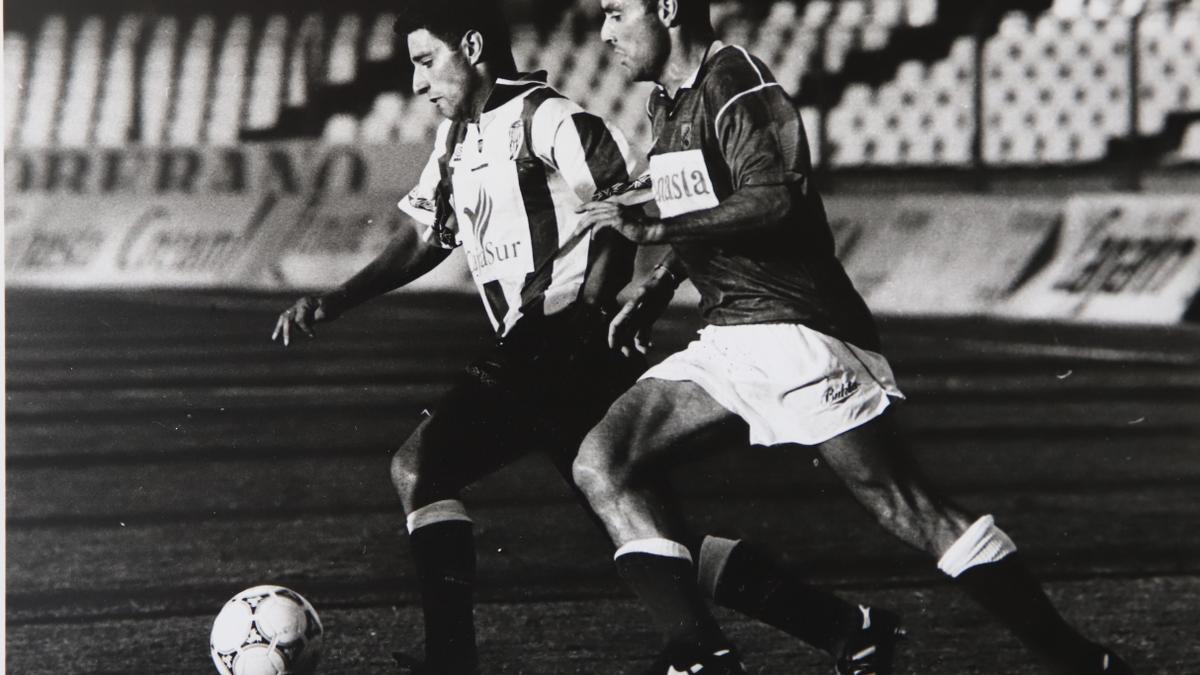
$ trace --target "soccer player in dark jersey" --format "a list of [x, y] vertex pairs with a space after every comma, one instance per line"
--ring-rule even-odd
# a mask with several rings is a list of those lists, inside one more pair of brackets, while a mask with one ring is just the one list
[[[272, 336], [287, 345], [296, 331], [312, 336], [314, 324], [330, 321], [357, 305], [418, 278], [441, 263], [454, 247], [461, 246], [497, 338], [495, 347], [466, 367], [434, 410], [395, 453], [390, 472], [404, 508], [425, 616], [425, 663], [400, 655], [403, 665], [437, 675], [471, 675], [479, 670], [473, 622], [475, 555], [471, 521], [459, 497], [461, 489], [528, 452], [546, 451], [566, 478], [584, 435], [644, 368], [644, 360], [609, 348], [606, 337], [618, 291], [630, 281], [635, 247], [615, 232], [580, 229], [576, 208], [600, 192], [611, 191], [629, 181], [633, 157], [620, 134], [545, 84], [545, 73], [517, 73], [506, 28], [494, 4], [485, 0], [443, 0], [406, 3], [395, 28], [407, 41], [415, 93], [430, 100], [445, 119], [437, 131], [433, 150], [417, 185], [398, 205], [424, 229], [403, 229], [380, 256], [343, 285], [323, 295], [302, 297], [278, 317]], [[720, 561], [736, 569], [748, 569], [758, 585], [795, 590], [742, 611], [774, 623], [792, 616], [791, 598], [810, 606], [835, 601], [827, 594], [788, 581], [765, 559], [739, 544], [739, 554]], [[730, 548], [734, 541], [710, 536], [703, 543], [709, 549]], [[836, 625], [822, 623], [811, 631], [843, 634]], [[715, 579], [718, 574], [702, 566], [699, 572]]]
[[[659, 477], [663, 466], [697, 452], [697, 445], [733, 425], [753, 444], [799, 443], [812, 446], [881, 525], [904, 542], [935, 557], [939, 568], [1018, 636], [1055, 672], [1074, 674], [1131, 672], [1113, 652], [1084, 638], [1061, 618], [1025, 565], [1009, 537], [987, 515], [976, 518], [925, 486], [887, 411], [901, 395], [881, 349], [871, 314], [837, 260], [821, 200], [812, 185], [807, 142], [798, 112], [764, 63], [740, 47], [715, 40], [706, 0], [600, 0], [606, 15], [601, 35], [635, 80], [657, 82], [648, 106], [655, 140], [650, 152], [650, 172], [659, 215], [597, 201], [583, 206], [586, 226], [615, 229], [637, 243], [669, 243], [672, 251], [615, 319], [610, 337], [625, 348], [644, 346], [645, 331], [685, 276], [696, 284], [707, 324], [696, 341], [645, 373], [586, 438], [574, 465], [574, 476], [618, 547], [615, 565], [666, 634], [671, 673], [742, 673], [736, 654], [699, 599], [684, 530]], [[841, 654], [836, 668], [843, 673], [892, 672], [870, 645], [857, 652]]]

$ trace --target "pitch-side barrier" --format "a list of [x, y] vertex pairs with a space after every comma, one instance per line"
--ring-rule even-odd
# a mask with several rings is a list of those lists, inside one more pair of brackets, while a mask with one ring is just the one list
[[[326, 288], [341, 282], [374, 258], [401, 228], [417, 226], [395, 207], [425, 161], [412, 146], [337, 151], [291, 144], [244, 147], [240, 153], [214, 150], [196, 155], [195, 174], [228, 188], [232, 175], [239, 190], [154, 189], [143, 181], [127, 190], [21, 189], [10, 182], [5, 204], [6, 282], [10, 287], [90, 288], [215, 287], [273, 290]], [[870, 306], [878, 313], [906, 315], [969, 315], [1168, 324], [1181, 321], [1195, 304], [1200, 282], [1200, 197], [1192, 195], [1080, 194], [1066, 199], [928, 194], [898, 197], [839, 195], [825, 200], [842, 261]], [[465, 264], [452, 258], [412, 288], [474, 291]], [[53, 176], [50, 157], [9, 159], [29, 176]], [[138, 160], [158, 171], [178, 160], [141, 152]], [[695, 292], [685, 287], [676, 301], [694, 304]], [[104, 167], [107, 155], [93, 154], [87, 166]], [[646, 254], [643, 268], [653, 263], [654, 255]]]

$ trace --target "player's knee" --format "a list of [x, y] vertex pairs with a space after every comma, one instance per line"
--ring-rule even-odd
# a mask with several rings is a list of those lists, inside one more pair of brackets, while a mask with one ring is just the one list
[[401, 499], [406, 502], [418, 491], [421, 481], [420, 456], [419, 449], [419, 430], [411, 437], [393, 454], [390, 466], [390, 474], [393, 485]]
[[603, 434], [594, 430], [583, 442], [572, 467], [572, 477], [579, 489], [593, 502], [606, 500], [614, 494], [619, 493], [626, 482], [627, 469], [617, 460], [611, 444], [607, 442]]
[[415, 465], [409, 453], [402, 447], [393, 454], [390, 467], [391, 480], [397, 492], [402, 495], [411, 494], [415, 486], [417, 478], [417, 473]]

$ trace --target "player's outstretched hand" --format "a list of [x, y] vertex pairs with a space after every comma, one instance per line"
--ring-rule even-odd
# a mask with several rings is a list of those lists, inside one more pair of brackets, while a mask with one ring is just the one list
[[331, 320], [336, 317], [327, 310], [322, 299], [314, 296], [305, 296], [300, 298], [289, 308], [281, 313], [278, 318], [271, 336], [272, 341], [281, 340], [285, 347], [290, 344], [293, 326], [310, 338], [315, 337], [313, 325], [320, 322]]
[[611, 228], [632, 242], [641, 244], [658, 243], [663, 242], [663, 226], [661, 222], [647, 218], [639, 207], [622, 206], [611, 201], [591, 201], [583, 204], [577, 208], [577, 212], [582, 214], [579, 228]]
[[610, 323], [608, 339], [610, 347], [619, 351], [627, 357], [632, 355], [634, 350], [645, 355], [650, 346], [652, 327], [665, 310], [674, 294], [674, 287], [659, 280], [649, 279], [639, 287], [633, 296], [614, 317]]

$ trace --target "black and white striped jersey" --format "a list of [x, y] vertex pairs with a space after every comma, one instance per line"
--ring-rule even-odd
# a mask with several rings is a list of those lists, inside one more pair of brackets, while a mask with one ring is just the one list
[[[580, 218], [575, 207], [590, 200], [596, 191], [630, 179], [636, 161], [621, 133], [548, 86], [543, 72], [498, 80], [478, 122], [444, 121], [438, 128], [434, 149], [416, 187], [398, 204], [400, 208], [426, 226], [426, 240], [444, 247], [462, 246], [471, 272], [497, 334], [503, 336], [524, 316], [554, 314], [570, 306], [578, 297], [595, 258], [591, 236], [574, 237]], [[437, 218], [439, 197], [443, 200], [445, 217]]]

